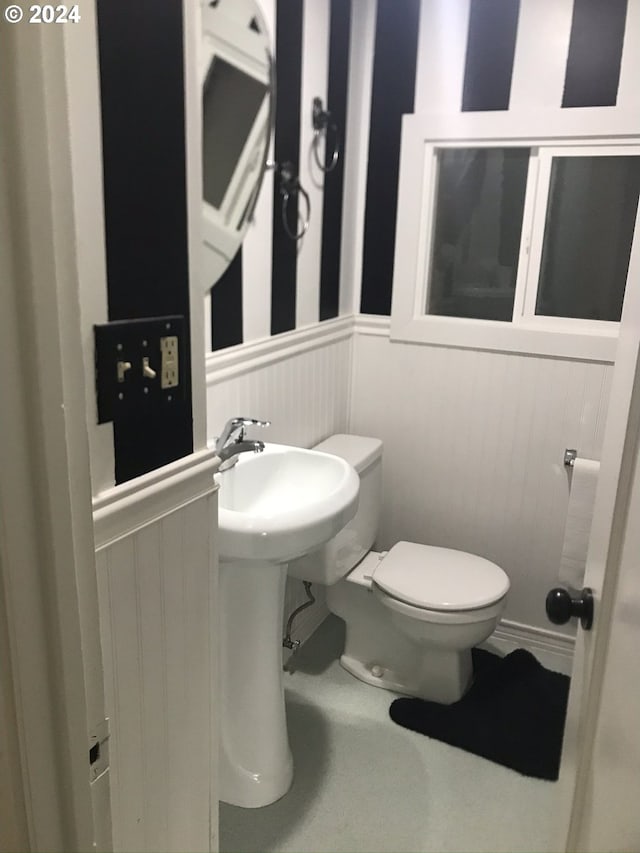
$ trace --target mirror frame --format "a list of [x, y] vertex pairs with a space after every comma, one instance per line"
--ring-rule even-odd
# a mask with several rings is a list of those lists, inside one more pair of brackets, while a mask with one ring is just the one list
[[267, 156], [274, 122], [275, 80], [274, 65], [270, 47], [270, 36], [263, 16], [255, 0], [220, 0], [214, 7], [208, 2], [202, 3], [202, 29], [200, 63], [200, 82], [202, 94], [216, 57], [254, 79], [266, 86], [266, 94], [255, 116], [249, 132], [240, 152], [219, 208], [214, 207], [202, 199], [202, 282], [205, 295], [216, 284], [237, 253], [250, 223], [267, 167]]

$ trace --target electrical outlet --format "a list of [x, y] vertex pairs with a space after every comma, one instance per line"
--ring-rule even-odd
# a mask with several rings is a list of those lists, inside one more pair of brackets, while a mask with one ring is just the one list
[[161, 360], [161, 389], [175, 388], [179, 383], [178, 336], [166, 336], [160, 338]]

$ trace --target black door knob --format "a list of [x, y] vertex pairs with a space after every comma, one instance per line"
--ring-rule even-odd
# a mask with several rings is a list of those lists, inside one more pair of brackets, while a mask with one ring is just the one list
[[565, 624], [572, 617], [579, 617], [584, 630], [589, 630], [593, 625], [593, 596], [591, 588], [584, 588], [577, 598], [572, 598], [568, 591], [562, 588], [554, 588], [547, 595], [545, 605], [547, 615], [550, 621], [556, 624]]

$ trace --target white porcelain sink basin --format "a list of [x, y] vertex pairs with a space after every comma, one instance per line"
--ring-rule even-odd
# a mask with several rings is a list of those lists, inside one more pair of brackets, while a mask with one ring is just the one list
[[220, 647], [220, 799], [233, 805], [254, 808], [268, 805], [284, 795], [293, 780], [293, 763], [288, 741], [284, 697], [282, 643], [287, 562], [321, 546], [339, 532], [356, 514], [359, 488], [359, 476], [344, 460], [326, 453], [267, 443], [262, 453], [243, 452], [234, 466], [217, 474], [219, 513], [218, 551], [220, 556], [218, 603]]
[[357, 509], [359, 479], [355, 471], [344, 460], [332, 455], [285, 445], [266, 444], [263, 453], [242, 453], [233, 467], [215, 476], [219, 484], [219, 553], [222, 559], [237, 560], [267, 560], [281, 563], [300, 556], [328, 541], [352, 519]]

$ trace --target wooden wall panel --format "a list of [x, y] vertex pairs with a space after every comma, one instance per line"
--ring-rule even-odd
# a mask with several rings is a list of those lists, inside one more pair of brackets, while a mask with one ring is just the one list
[[209, 851], [211, 802], [215, 800], [215, 777], [212, 773], [215, 647], [211, 644], [215, 596], [215, 578], [210, 569], [212, 521], [215, 517], [215, 495], [209, 495], [186, 505], [98, 550], [97, 558], [107, 710], [110, 721], [111, 787], [114, 849], [118, 851]]

